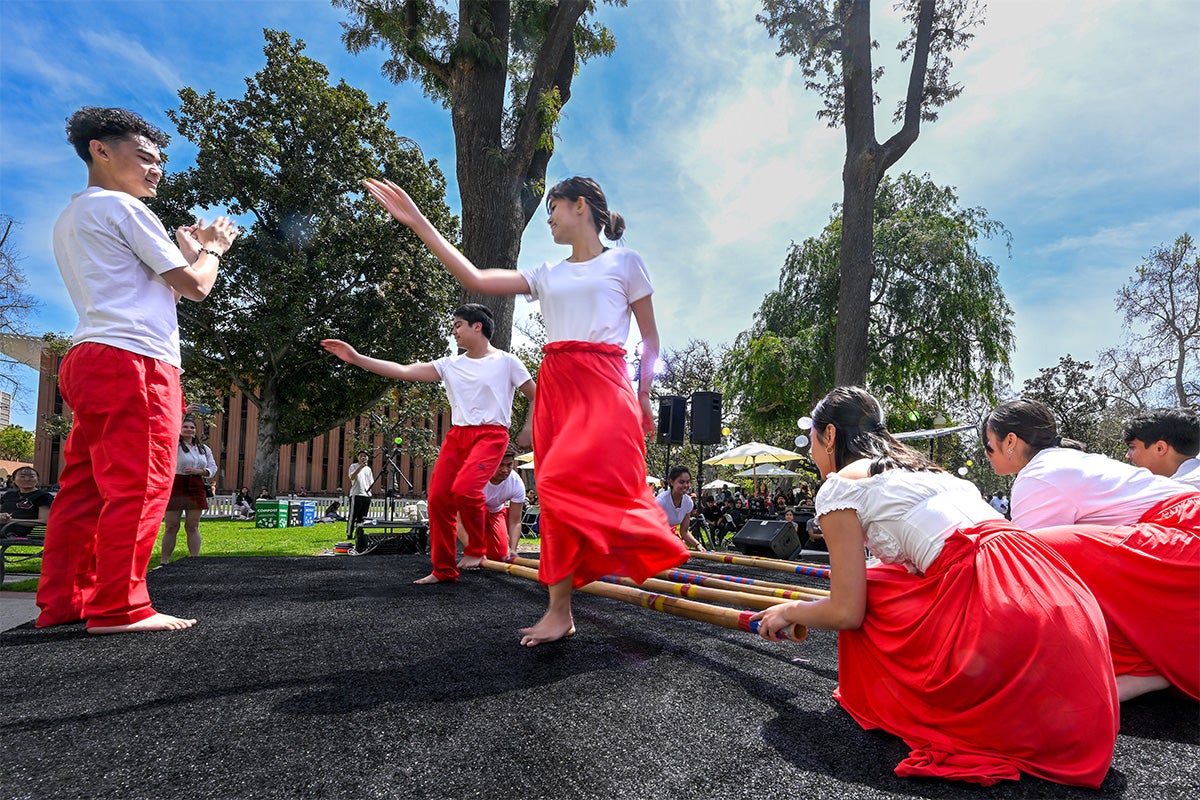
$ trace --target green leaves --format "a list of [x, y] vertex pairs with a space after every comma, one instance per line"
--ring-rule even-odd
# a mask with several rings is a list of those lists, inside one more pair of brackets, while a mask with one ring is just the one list
[[[959, 400], [979, 395], [993, 401], [1000, 380], [1010, 377], [1009, 355], [1014, 345], [1011, 307], [1005, 299], [996, 265], [978, 251], [976, 244], [982, 237], [1007, 236], [1007, 231], [982, 208], [961, 208], [954, 190], [906, 173], [895, 179], [883, 178], [876, 196], [874, 268], [870, 309], [868, 385], [892, 384], [927, 408], [949, 408]], [[741, 334], [722, 366], [722, 373], [750, 425], [760, 434], [776, 425], [790, 431], [796, 417], [805, 413], [834, 385], [834, 336], [839, 283], [838, 255], [842, 236], [841, 218], [834, 217], [821, 235], [791, 246], [781, 273], [778, 290], [765, 296], [751, 329]]]
[[439, 229], [454, 239], [459, 227], [444, 202], [445, 180], [434, 163], [425, 161], [419, 149], [390, 130], [385, 104], [372, 104], [366, 94], [344, 83], [329, 85], [327, 68], [303, 55], [304, 44], [280, 32], [266, 31], [266, 65], [248, 81], [244, 97], [226, 100], [188, 88], [180, 92], [180, 108], [168, 112], [181, 134], [200, 147], [195, 166], [163, 182], [155, 206], [169, 227], [189, 222], [194, 208], [230, 209], [244, 231], [225, 258], [216, 286], [206, 302], [179, 306], [187, 372], [205, 376], [222, 393], [232, 381], [258, 405], [279, 403], [279, 444], [306, 441], [372, 406], [391, 383], [332, 358], [319, 347], [321, 338], [341, 338], [381, 358], [405, 362], [444, 355], [453, 281], [408, 230], [401, 231], [360, 189], [361, 178], [385, 176], [403, 185]]

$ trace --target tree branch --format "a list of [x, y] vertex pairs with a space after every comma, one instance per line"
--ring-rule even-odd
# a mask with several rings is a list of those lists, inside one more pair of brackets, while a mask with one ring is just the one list
[[881, 146], [881, 157], [882, 171], [886, 170], [903, 156], [919, 136], [922, 108], [929, 54], [932, 43], [932, 30], [935, 8], [935, 0], [920, 0], [918, 23], [906, 99], [904, 121], [902, 128]]

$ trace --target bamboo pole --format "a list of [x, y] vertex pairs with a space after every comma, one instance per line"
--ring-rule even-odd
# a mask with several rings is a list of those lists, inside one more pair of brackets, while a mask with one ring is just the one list
[[[675, 569], [658, 573], [655, 577], [680, 583], [687, 583], [719, 589], [730, 590], [781, 598], [787, 600], [820, 598], [830, 596], [828, 590], [729, 575], [718, 575], [694, 570], [690, 571]], [[535, 569], [540, 565], [538, 560], [517, 556], [504, 562]]]
[[693, 552], [689, 554], [694, 558], [724, 563], [757, 567], [803, 575], [826, 578], [830, 577], [830, 567], [826, 565], [801, 563], [754, 556], [724, 554], [707, 552]]
[[[578, 588], [581, 592], [602, 596], [650, 609], [731, 629], [757, 633], [758, 622], [752, 619], [754, 611], [740, 611], [690, 600], [653, 593], [630, 587], [596, 581]], [[537, 570], [515, 563], [508, 563], [484, 559], [481, 566], [487, 569], [533, 580], [537, 579]], [[793, 625], [790, 629], [781, 630], [778, 637], [798, 642], [806, 638], [807, 630], [803, 625]]]
[[830, 596], [829, 590], [773, 582], [731, 575], [718, 575], [704, 572], [675, 569], [659, 573], [656, 577], [677, 582], [750, 593], [789, 600], [800, 599], [816, 599]]
[[782, 597], [770, 596], [760, 593], [752, 593], [720, 588], [706, 587], [701, 585], [680, 583], [667, 579], [650, 578], [639, 585], [632, 578], [607, 575], [600, 579], [607, 583], [628, 586], [662, 594], [666, 594], [713, 603], [718, 603], [761, 610], [788, 601]]

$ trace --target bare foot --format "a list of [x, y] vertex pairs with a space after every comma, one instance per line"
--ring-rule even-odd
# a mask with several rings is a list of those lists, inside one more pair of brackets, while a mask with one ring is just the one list
[[120, 633], [180, 630], [188, 628], [196, 624], [197, 619], [184, 619], [161, 613], [156, 613], [155, 615], [134, 623], [120, 625], [88, 627], [86, 631], [90, 634], [116, 634]]
[[414, 584], [423, 585], [435, 584], [443, 581], [435, 576], [436, 575], [432, 573], [413, 582]]
[[464, 555], [457, 561], [457, 567], [461, 570], [478, 570], [483, 562], [484, 558], [480, 556], [470, 556]]
[[572, 617], [568, 615], [563, 619], [547, 613], [538, 623], [529, 628], [521, 629], [520, 633], [522, 634], [521, 645], [528, 647], [533, 647], [575, 635], [575, 629]]
[[1170, 684], [1168, 680], [1160, 675], [1139, 676], [1127, 675], [1116, 676], [1119, 702], [1123, 702], [1146, 693], [1167, 688]]

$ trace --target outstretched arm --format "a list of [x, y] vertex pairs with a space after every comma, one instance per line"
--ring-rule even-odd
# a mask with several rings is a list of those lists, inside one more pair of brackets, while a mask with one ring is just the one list
[[350, 345], [340, 340], [327, 339], [320, 342], [325, 349], [342, 360], [385, 377], [408, 381], [425, 382], [437, 382], [441, 379], [432, 363], [424, 362], [402, 365], [395, 362], [373, 358], [360, 354]]
[[446, 240], [421, 212], [408, 194], [396, 184], [388, 180], [366, 179], [363, 183], [368, 192], [397, 220], [411, 229], [426, 245], [451, 274], [467, 289], [485, 294], [502, 295], [527, 294], [530, 290], [529, 284], [521, 273], [507, 269], [478, 269], [456, 248]]

